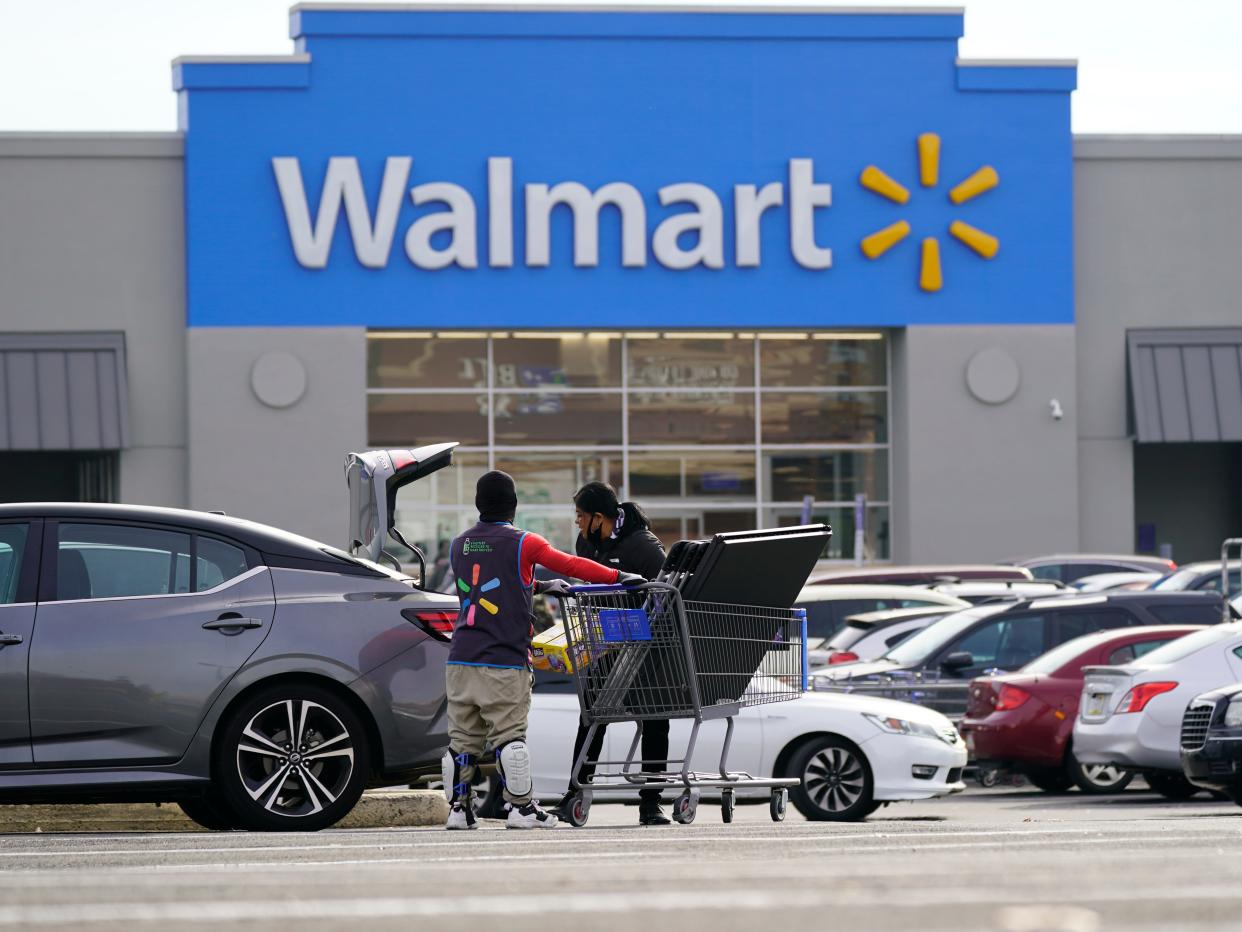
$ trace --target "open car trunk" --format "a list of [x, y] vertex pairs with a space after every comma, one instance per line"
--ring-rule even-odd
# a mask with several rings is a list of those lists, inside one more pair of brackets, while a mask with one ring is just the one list
[[387, 562], [401, 571], [400, 563], [387, 549], [390, 539], [413, 551], [420, 564], [419, 585], [425, 581], [425, 558], [419, 549], [406, 541], [395, 525], [396, 497], [400, 488], [452, 464], [452, 450], [459, 445], [455, 441], [405, 450], [378, 450], [348, 454], [345, 463], [345, 471], [350, 500], [348, 553], [377, 562]]

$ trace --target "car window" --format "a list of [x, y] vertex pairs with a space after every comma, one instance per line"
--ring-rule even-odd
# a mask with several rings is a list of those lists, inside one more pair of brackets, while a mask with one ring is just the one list
[[840, 628], [833, 607], [835, 603], [831, 601], [812, 601], [799, 604], [795, 607], [805, 608], [807, 615], [807, 631], [808, 637], [825, 639], [833, 636]]
[[247, 571], [248, 565], [245, 553], [241, 548], [215, 539], [199, 536], [196, 543], [197, 577], [195, 583], [195, 590], [200, 592], [209, 590]]
[[1019, 669], [1044, 652], [1045, 634], [1045, 616], [1027, 614], [1000, 617], [985, 623], [959, 640], [945, 653], [969, 652], [973, 659], [972, 665], [962, 672], [961, 676], [976, 676], [989, 669], [1012, 671]]
[[1035, 579], [1054, 580], [1062, 581], [1063, 570], [1063, 566], [1059, 564], [1049, 564], [1030, 568]]
[[190, 534], [124, 525], [90, 524], [60, 524], [58, 528], [55, 600], [62, 600], [162, 595], [190, 591]]
[[[1196, 584], [1193, 588], [1200, 591], [1214, 591], [1219, 592], [1221, 588], [1221, 577], [1219, 572], [1215, 572]], [[1228, 571], [1228, 584], [1231, 598], [1238, 593], [1242, 582], [1242, 570], [1235, 569]]]
[[10, 604], [16, 601], [24, 550], [29, 528], [27, 524], [0, 525], [0, 604]]
[[1206, 604], [1202, 603], [1186, 604], [1163, 604], [1146, 606], [1151, 613], [1163, 623], [1178, 624], [1211, 625], [1221, 621], [1222, 613], [1222, 608], [1220, 604]]
[[885, 640], [886, 647], [890, 648], [895, 646], [903, 641], [921, 629], [911, 628], [893, 635]]
[[1056, 614], [1056, 633], [1054, 637], [1054, 644], [1061, 644], [1078, 637], [1099, 631], [1123, 627], [1133, 623], [1135, 619], [1127, 612], [1116, 609], [1107, 610], [1075, 611]]
[[1174, 638], [1152, 640], [1126, 645], [1117, 649], [1110, 654], [1107, 660], [1108, 665], [1124, 665], [1157, 649], [1171, 642]]

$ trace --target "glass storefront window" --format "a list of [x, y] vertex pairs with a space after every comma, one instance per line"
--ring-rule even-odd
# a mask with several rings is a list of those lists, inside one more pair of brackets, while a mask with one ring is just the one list
[[401, 332], [373, 332], [368, 335], [368, 387], [376, 388], [486, 388], [488, 383], [487, 362], [487, 339], [485, 335], [466, 337], [408, 336]]
[[368, 394], [368, 444], [376, 448], [410, 448], [437, 442], [458, 441], [464, 445], [487, 447], [487, 394], [419, 394]]
[[810, 338], [790, 339], [760, 339], [762, 382], [763, 386], [794, 387], [886, 386], [887, 382], [887, 343], [878, 333], [872, 338], [837, 338], [829, 334], [817, 334]]
[[541, 393], [495, 393], [493, 401], [495, 443], [502, 446], [525, 445], [588, 447], [622, 444], [622, 399], [619, 393]]
[[766, 444], [815, 444], [836, 443], [887, 444], [887, 391], [869, 392], [795, 393], [767, 392], [762, 395], [762, 441]]
[[658, 497], [728, 499], [744, 498], [755, 499], [755, 460], [753, 454], [733, 454], [724, 452], [687, 450], [669, 453], [631, 452], [630, 457], [630, 494], [636, 498]]
[[791, 451], [764, 454], [764, 466], [768, 481], [766, 500], [776, 502], [799, 502], [808, 494], [818, 501], [850, 501], [859, 493], [865, 494], [870, 501], [888, 500], [888, 464], [887, 451], [837, 450], [839, 451], [809, 452]]
[[[849, 560], [854, 558], [854, 540], [855, 536], [854, 509], [852, 505], [836, 507], [815, 507], [812, 516], [812, 522], [830, 524], [834, 533], [820, 559]], [[866, 520], [864, 558], [867, 562], [890, 559], [889, 506], [870, 506], [866, 507]], [[794, 526], [801, 522], [800, 509], [782, 508], [764, 509], [764, 527]]]
[[754, 446], [754, 394], [722, 391], [698, 392], [633, 392], [629, 399], [629, 440], [632, 445], [683, 445], [694, 442]]
[[686, 338], [630, 339], [628, 346], [628, 374], [630, 387], [669, 388], [710, 388], [715, 390], [754, 385], [754, 340], [736, 338], [731, 335], [723, 338]]
[[836, 532], [829, 558], [853, 559], [853, 497], [862, 492], [868, 499], [867, 553], [870, 559], [887, 559], [889, 531], [888, 340], [884, 332], [708, 333], [381, 331], [368, 334], [368, 443], [373, 447], [411, 447], [441, 441], [461, 442], [454, 467], [422, 480], [400, 493], [398, 520], [404, 532], [431, 556], [475, 520], [474, 481], [491, 466], [512, 473], [519, 487], [519, 522], [563, 548], [573, 547], [572, 495], [584, 482], [601, 478], [646, 509], [665, 544], [720, 532], [796, 523], [804, 496], [813, 498], [816, 515], [832, 523]]
[[493, 355], [496, 389], [534, 388], [558, 385], [579, 388], [621, 387], [621, 337], [614, 334], [567, 333], [546, 336], [527, 334], [494, 340]]
[[622, 455], [620, 451], [613, 454], [606, 454], [585, 456], [496, 453], [495, 468], [509, 473], [514, 479], [517, 487], [519, 507], [538, 504], [559, 506], [562, 520], [572, 515], [574, 493], [586, 482], [600, 480], [619, 487], [622, 470]]

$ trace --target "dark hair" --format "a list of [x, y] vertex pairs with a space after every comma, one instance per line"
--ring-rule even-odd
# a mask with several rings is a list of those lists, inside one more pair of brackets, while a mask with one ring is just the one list
[[639, 528], [650, 528], [650, 520], [642, 509], [633, 502], [620, 502], [616, 490], [608, 483], [596, 480], [587, 483], [575, 493], [573, 500], [576, 507], [587, 514], [602, 514], [615, 521], [619, 512], [625, 511], [625, 519], [621, 533], [629, 533]]
[[600, 481], [591, 481], [582, 486], [575, 494], [573, 500], [575, 506], [587, 514], [602, 514], [610, 517], [615, 516], [620, 507], [619, 499], [615, 489], [610, 484]]

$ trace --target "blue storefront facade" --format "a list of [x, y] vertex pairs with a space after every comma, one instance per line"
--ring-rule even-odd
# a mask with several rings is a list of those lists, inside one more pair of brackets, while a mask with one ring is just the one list
[[[247, 431], [246, 405], [255, 407], [254, 440], [282, 435], [272, 454], [307, 458], [338, 445], [406, 446], [460, 440], [459, 470], [418, 487], [401, 513], [406, 532], [433, 551], [470, 517], [470, 476], [490, 466], [513, 472], [522, 491], [522, 522], [568, 545], [568, 498], [582, 481], [603, 477], [645, 504], [664, 539], [796, 522], [810, 510], [839, 529], [831, 557], [887, 560], [920, 552], [917, 540], [941, 520], [934, 504], [921, 519], [915, 501], [946, 502], [993, 494], [938, 452], [1000, 413], [1017, 391], [1016, 372], [1062, 355], [1074, 321], [1071, 111], [1072, 62], [966, 62], [957, 57], [962, 10], [565, 9], [540, 11], [299, 5], [289, 15], [295, 54], [277, 59], [179, 59], [173, 66], [185, 152], [184, 184], [191, 446], [211, 447]], [[925, 355], [919, 341], [969, 333], [963, 364], [911, 392], [904, 384]], [[227, 402], [209, 392], [239, 344], [255, 347], [253, 397]], [[190, 466], [192, 500], [238, 499], [243, 479]], [[957, 537], [978, 537], [968, 518]]]

